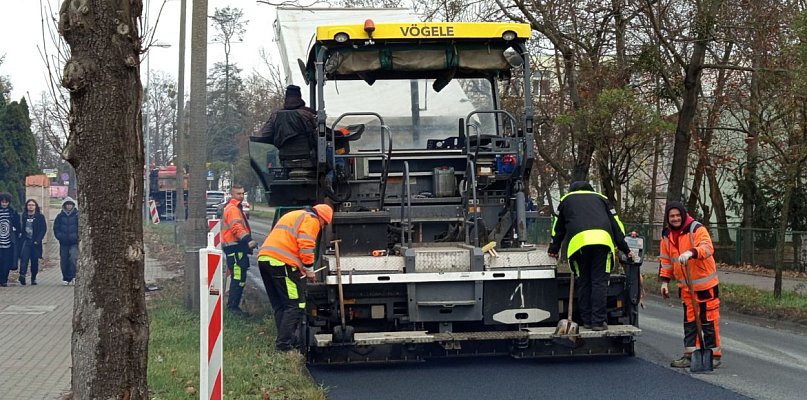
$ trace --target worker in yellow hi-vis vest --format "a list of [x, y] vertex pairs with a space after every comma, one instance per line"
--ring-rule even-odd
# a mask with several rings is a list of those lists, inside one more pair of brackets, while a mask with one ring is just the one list
[[633, 254], [624, 239], [624, 228], [617, 215], [616, 211], [605, 196], [594, 191], [589, 182], [577, 181], [571, 184], [569, 193], [562, 197], [558, 209], [558, 213], [552, 226], [552, 241], [548, 249], [548, 255], [557, 258], [564, 240], [567, 248], [566, 252], [573, 274], [578, 276], [577, 282], [580, 311], [580, 316], [584, 328], [600, 331], [607, 330], [607, 293], [610, 273], [614, 263], [615, 247], [624, 252], [629, 258], [633, 258]]

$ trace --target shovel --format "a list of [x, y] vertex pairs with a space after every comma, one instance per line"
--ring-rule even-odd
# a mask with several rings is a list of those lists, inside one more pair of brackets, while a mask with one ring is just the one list
[[341, 325], [334, 328], [333, 339], [334, 343], [351, 343], [354, 339], [354, 330], [353, 326], [346, 325], [345, 316], [344, 299], [344, 295], [342, 283], [341, 266], [341, 260], [339, 248], [339, 244], [342, 240], [335, 240], [331, 242], [334, 244], [337, 275], [337, 281], [339, 302], [339, 306], [341, 321]]
[[574, 295], [575, 277], [574, 271], [571, 271], [569, 291], [569, 300], [568, 305], [567, 318], [560, 320], [554, 334], [554, 342], [565, 347], [576, 348], [579, 331], [579, 325], [572, 320]]
[[713, 353], [711, 349], [703, 348], [705, 344], [702, 329], [702, 323], [700, 317], [700, 311], [695, 297], [696, 295], [691, 282], [690, 275], [689, 263], [688, 260], [684, 267], [686, 281], [690, 295], [696, 323], [696, 330], [699, 343], [699, 347], [695, 349], [691, 355], [691, 359], [690, 372], [695, 373], [714, 371], [713, 360]]

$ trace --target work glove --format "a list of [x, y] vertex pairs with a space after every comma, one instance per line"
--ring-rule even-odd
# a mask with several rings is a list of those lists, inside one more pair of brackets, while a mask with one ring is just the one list
[[668, 282], [662, 282], [660, 291], [662, 296], [664, 299], [668, 299], [669, 297], [669, 295]]
[[691, 250], [689, 250], [679, 255], [678, 260], [678, 262], [682, 264], [686, 264], [688, 261], [693, 255]]
[[251, 240], [248, 242], [248, 246], [250, 250], [255, 249], [258, 245], [256, 241], [255, 240]]

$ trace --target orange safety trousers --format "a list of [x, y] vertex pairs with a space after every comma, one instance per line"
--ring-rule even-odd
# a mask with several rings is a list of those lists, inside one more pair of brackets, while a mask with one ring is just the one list
[[690, 354], [697, 348], [707, 348], [712, 350], [714, 356], [721, 356], [721, 350], [719, 328], [719, 322], [720, 316], [719, 307], [720, 303], [719, 294], [719, 285], [708, 289], [695, 292], [695, 297], [699, 310], [705, 346], [701, 344], [697, 334], [697, 326], [695, 320], [695, 314], [692, 304], [692, 297], [689, 291], [685, 288], [680, 288], [679, 293], [684, 309], [684, 354]]

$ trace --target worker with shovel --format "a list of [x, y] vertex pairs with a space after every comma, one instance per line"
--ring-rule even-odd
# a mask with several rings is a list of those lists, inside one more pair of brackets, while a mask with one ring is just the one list
[[[562, 197], [552, 227], [552, 241], [547, 251], [551, 257], [558, 258], [562, 243], [566, 243], [567, 249], [566, 253], [573, 273], [578, 276], [580, 316], [584, 328], [600, 331], [607, 330], [607, 294], [610, 272], [614, 264], [615, 247], [622, 251], [632, 259], [634, 256], [624, 239], [624, 229], [613, 207], [605, 196], [595, 191], [588, 182], [576, 181], [571, 184], [569, 193]], [[568, 319], [573, 319], [569, 314]]]
[[275, 346], [278, 351], [301, 350], [303, 344], [299, 333], [305, 313], [306, 301], [306, 281], [315, 282], [316, 276], [313, 269], [317, 239], [323, 226], [332, 222], [333, 210], [328, 204], [317, 204], [313, 208], [291, 211], [283, 215], [277, 222], [259, 249], [258, 260], [259, 271], [272, 307], [277, 331]]
[[660, 246], [660, 267], [661, 295], [665, 298], [669, 297], [668, 283], [674, 278], [678, 283], [678, 291], [684, 307], [684, 353], [682, 357], [672, 362], [670, 366], [678, 368], [690, 368], [695, 373], [709, 370], [721, 364], [721, 354], [719, 330], [719, 292], [713, 245], [708, 229], [688, 215], [683, 203], [673, 201], [667, 204], [665, 215], [666, 228], [662, 231]]

